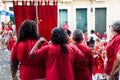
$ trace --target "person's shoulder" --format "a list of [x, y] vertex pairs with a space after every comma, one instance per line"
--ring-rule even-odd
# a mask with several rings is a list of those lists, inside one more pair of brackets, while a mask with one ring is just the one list
[[71, 52], [78, 51], [80, 49], [74, 44], [67, 44], [68, 51], [69, 49], [70, 51]]
[[16, 43], [16, 46], [22, 46], [20, 47], [25, 46], [25, 42], [21, 41], [22, 42]]
[[116, 36], [118, 37], [116, 38], [120, 38], [120, 34]]
[[87, 45], [80, 43], [82, 44], [79, 44], [81, 50], [84, 52], [88, 53], [90, 50], [90, 49]]
[[113, 38], [117, 41], [120, 41], [120, 33], [119, 35], [117, 35]]

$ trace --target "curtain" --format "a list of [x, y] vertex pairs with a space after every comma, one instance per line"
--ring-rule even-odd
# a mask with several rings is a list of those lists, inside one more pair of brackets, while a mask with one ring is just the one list
[[28, 19], [35, 20], [37, 19], [38, 25], [38, 31], [40, 35], [40, 36], [44, 37], [49, 41], [51, 38], [51, 32], [54, 27], [57, 27], [57, 21], [58, 23], [57, 19], [58, 15], [57, 14], [57, 4], [55, 3], [58, 3], [54, 1], [52, 2], [53, 4], [54, 5], [49, 5], [50, 2], [45, 3], [47, 2], [45, 0], [44, 3], [46, 4], [42, 5], [43, 2], [38, 2], [38, 6], [37, 8], [38, 12], [37, 10], [38, 17], [36, 17], [36, 8], [34, 4], [34, 1], [30, 1], [30, 5], [27, 5], [27, 1], [25, 2], [26, 1], [22, 1], [22, 5], [18, 5], [18, 2], [17, 1], [13, 1], [14, 9], [15, 20], [16, 26], [16, 30], [17, 34], [20, 26], [20, 25], [23, 21]]
[[51, 32], [54, 27], [57, 27], [57, 6], [53, 5], [53, 6], [46, 5], [44, 6], [38, 6], [38, 15], [40, 20], [39, 23], [39, 32], [41, 36], [46, 38], [48, 40], [52, 39], [51, 38]]
[[14, 2], [14, 7], [13, 5], [15, 19], [16, 29], [17, 35], [18, 33], [18, 31], [20, 26], [23, 21], [28, 19], [33, 20], [35, 20], [36, 16], [35, 10], [35, 6], [29, 5], [30, 6], [23, 4], [25, 5], [21, 5], [15, 4], [18, 2]]

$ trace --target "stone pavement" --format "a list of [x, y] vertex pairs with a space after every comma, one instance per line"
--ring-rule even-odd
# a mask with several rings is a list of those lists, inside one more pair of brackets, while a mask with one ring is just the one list
[[9, 52], [4, 49], [0, 49], [0, 80], [11, 80], [11, 76], [10, 67], [10, 60], [9, 56], [10, 56]]

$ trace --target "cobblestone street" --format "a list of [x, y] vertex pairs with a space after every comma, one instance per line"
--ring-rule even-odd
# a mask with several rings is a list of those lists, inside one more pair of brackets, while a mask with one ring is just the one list
[[9, 56], [9, 52], [4, 49], [0, 49], [0, 80], [11, 80], [11, 79], [10, 75], [11, 77], [10, 70], [10, 62], [9, 58], [10, 60]]

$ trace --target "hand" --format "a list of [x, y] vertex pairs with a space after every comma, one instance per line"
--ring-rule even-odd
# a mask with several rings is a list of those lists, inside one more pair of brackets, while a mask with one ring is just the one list
[[120, 61], [120, 50], [119, 50], [116, 57], [117, 60]]
[[13, 79], [12, 77], [12, 80], [18, 80], [17, 76], [16, 75]]
[[43, 37], [42, 37], [38, 40], [41, 41], [45, 41], [47, 40]]
[[108, 80], [114, 80], [114, 75], [110, 75]]
[[36, 44], [39, 45], [43, 42], [45, 42], [47, 40], [43, 37], [39, 38], [39, 39]]

